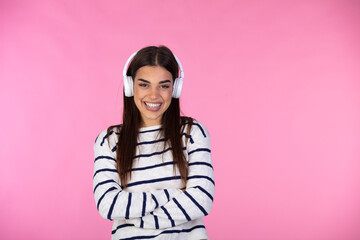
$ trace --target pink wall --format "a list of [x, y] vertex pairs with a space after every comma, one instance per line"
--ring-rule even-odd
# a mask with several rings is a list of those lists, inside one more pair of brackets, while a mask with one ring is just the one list
[[206, 125], [212, 136], [212, 148], [216, 182], [216, 191], [213, 209], [205, 221], [211, 239], [278, 240], [360, 240], [360, 2], [348, 0], [300, 1], [190, 1], [119, 1], [33, 1], [0, 1], [0, 103], [1, 115], [0, 160], [0, 239], [14, 240], [19, 239], [55, 240], [72, 239], [110, 239], [111, 222], [102, 219], [97, 212], [92, 194], [93, 142], [98, 133], [109, 125], [119, 123], [121, 115], [122, 99], [121, 75], [124, 62], [133, 51], [150, 44], [164, 44], [170, 47], [182, 61], [185, 75], [182, 99], [183, 112], [198, 119]]

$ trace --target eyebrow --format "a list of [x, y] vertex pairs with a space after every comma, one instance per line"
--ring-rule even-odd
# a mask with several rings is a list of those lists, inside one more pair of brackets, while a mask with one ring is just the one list
[[[171, 81], [169, 80], [162, 80], [164, 81], [160, 81], [159, 84], [167, 83], [171, 83]], [[137, 80], [148, 83], [150, 84], [150, 81], [143, 79], [140, 78]]]

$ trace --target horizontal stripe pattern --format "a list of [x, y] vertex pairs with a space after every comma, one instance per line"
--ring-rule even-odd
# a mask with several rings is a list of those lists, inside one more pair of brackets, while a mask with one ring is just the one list
[[168, 177], [153, 179], [145, 180], [136, 182], [132, 182], [127, 185], [127, 187], [131, 187], [139, 185], [154, 183], [160, 182], [169, 181], [180, 179], [182, 178], [179, 176], [171, 176], [173, 177]]
[[208, 196], [211, 200], [212, 202], [213, 200], [213, 199], [212, 195], [203, 188], [200, 186], [198, 186], [194, 187], [199, 189]]
[[206, 179], [211, 182], [211, 183], [215, 185], [215, 183], [213, 179], [207, 176], [197, 175], [193, 175], [195, 176], [190, 176], [186, 179], [197, 179], [202, 178]]
[[193, 150], [188, 152], [188, 155], [190, 155], [196, 152], [201, 152], [201, 151], [205, 152], [209, 152], [210, 154], [211, 150], [207, 148], [197, 148], [199, 149], [195, 149]]
[[129, 192], [128, 197], [128, 201], [126, 209], [125, 219], [129, 219], [130, 217], [129, 218], [130, 214], [130, 210], [131, 204], [132, 194], [133, 193]]
[[[139, 158], [143, 157], [141, 158], [151, 157], [155, 155], [160, 155], [165, 153], [171, 150], [172, 150], [171, 146], [170, 148], [168, 148], [162, 151], [154, 152], [147, 154], [140, 154], [135, 156], [134, 158]], [[183, 149], [184, 150], [186, 150], [185, 146]]]
[[118, 192], [115, 196], [113, 200], [109, 210], [108, 213], [107, 217], [110, 221], [111, 220], [113, 219], [111, 218], [114, 207], [115, 204], [117, 199], [120, 192]]
[[184, 193], [184, 194], [188, 196], [199, 209], [203, 212], [204, 216], [208, 215], [208, 214], [204, 208], [190, 195], [186, 190]]
[[101, 172], [116, 172], [117, 174], [117, 170], [115, 169], [106, 168], [104, 169], [100, 169], [95, 172], [93, 176], [94, 179], [96, 175]]
[[175, 203], [183, 213], [187, 220], [190, 221], [191, 221], [191, 219], [187, 212], [185, 210], [179, 202], [174, 198], [173, 200]]
[[146, 206], [146, 197], [147, 199], [145, 192], [143, 192], [143, 205], [142, 212], [142, 216], [145, 216]]
[[116, 161], [115, 158], [108, 156], [99, 156], [95, 158], [94, 162], [101, 159], [107, 159], [111, 160]]
[[104, 146], [103, 145], [105, 141], [108, 137], [108, 135], [110, 136], [114, 131], [110, 131], [109, 134], [106, 134], [102, 139], [102, 140], [100, 144], [100, 146]]
[[96, 143], [98, 139], [100, 134], [96, 137], [95, 142]]
[[141, 167], [133, 168], [132, 171], [139, 171], [151, 169], [165, 166], [169, 165], [173, 165], [173, 162], [164, 162], [166, 163], [162, 163], [149, 166], [143, 167]]
[[108, 189], [99, 199], [97, 203], [97, 209], [99, 209], [99, 207], [103, 198], [104, 198], [107, 193], [113, 191], [117, 189], [116, 187], [112, 187]]
[[191, 145], [192, 143], [193, 145], [194, 141], [191, 135], [189, 135], [185, 133], [181, 134], [187, 138], [189, 138]]
[[151, 194], [151, 196], [154, 201], [156, 205], [155, 208], [158, 208], [159, 205], [157, 200], [153, 194]]
[[144, 239], [148, 239], [155, 238], [161, 235], [166, 234], [172, 234], [187, 233], [191, 232], [196, 229], [205, 229], [205, 226], [201, 225], [197, 225], [187, 229], [183, 229], [177, 230], [179, 229], [170, 230], [166, 230], [161, 232], [161, 233], [154, 235], [141, 235], [133, 237], [127, 238], [122, 238], [118, 240], [131, 240]]
[[[99, 134], [95, 142], [99, 151], [95, 153], [94, 162], [95, 166], [93, 178], [95, 183], [93, 189], [98, 209], [103, 208], [102, 217], [115, 221], [112, 233], [113, 239], [149, 239], [164, 234], [177, 234], [181, 240], [188, 238], [178, 234], [191, 232], [196, 229], [203, 229], [205, 239], [206, 237], [205, 227], [201, 225], [192, 226], [187, 224], [185, 229], [173, 228], [208, 214], [212, 206], [215, 182], [213, 178], [213, 168], [211, 162], [211, 152], [207, 130], [202, 125], [195, 122], [189, 134], [186, 133], [186, 127], [182, 134], [183, 148], [189, 168], [189, 174], [185, 191], [171, 191], [182, 185], [178, 170], [174, 177], [171, 147], [164, 148], [165, 139], [158, 133], [161, 128], [148, 129], [144, 131], [139, 131], [139, 140], [137, 146], [137, 153], [134, 157], [134, 161], [131, 178], [126, 187], [130, 190], [122, 191], [116, 167], [116, 156], [118, 132], [110, 131], [108, 137], [105, 131]], [[148, 234], [141, 229], [167, 229], [157, 234]], [[148, 195], [140, 190], [146, 188], [148, 192], [151, 189], [165, 189], [154, 194], [150, 191]], [[134, 231], [134, 227], [136, 231], [132, 234], [126, 234], [126, 232]], [[122, 219], [127, 219], [125, 223]]]
[[170, 201], [170, 197], [169, 193], [167, 189], [164, 189], [164, 191], [168, 201]]
[[115, 145], [112, 149], [111, 151], [114, 152], [116, 152], [117, 148], [117, 145]]
[[159, 229], [159, 221], [157, 216], [154, 216], [155, 226], [156, 229]]
[[110, 179], [97, 183], [93, 191], [94, 194], [96, 190], [99, 186], [100, 186], [104, 184], [110, 183], [114, 183], [117, 184], [117, 182], [116, 181], [112, 179]]
[[131, 227], [135, 225], [132, 224], [122, 224], [120, 225], [119, 225], [115, 228], [117, 229], [112, 230], [112, 235], [116, 233], [116, 231], [122, 228]]
[[211, 168], [212, 170], [213, 168], [214, 167], [210, 164], [206, 162], [194, 162], [187, 164], [190, 166], [199, 165], [203, 165]]
[[156, 155], [160, 155], [165, 153], [171, 150], [172, 150], [172, 148], [168, 148], [162, 151], [154, 152], [147, 154], [140, 154], [135, 156], [134, 158], [141, 158], [150, 157]]
[[157, 132], [161, 130], [162, 130], [162, 128], [158, 128], [156, 129], [141, 131], [138, 132], [142, 134], [144, 133]]
[[175, 223], [171, 216], [164, 206], [161, 207], [161, 208], [167, 216], [171, 222], [171, 226], [174, 227], [175, 225]]
[[163, 139], [161, 139], [150, 141], [146, 141], [137, 143], [137, 146], [147, 144], [152, 144], [160, 142], [164, 142], [165, 141], [164, 137]]
[[193, 125], [197, 126], [201, 131], [204, 137], [206, 138], [207, 136], [205, 133], [204, 129], [202, 127], [199, 123], [195, 123], [194, 121]]

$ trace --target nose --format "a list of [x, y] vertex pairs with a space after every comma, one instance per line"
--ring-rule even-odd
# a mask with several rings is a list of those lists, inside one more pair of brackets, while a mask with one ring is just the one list
[[159, 95], [159, 89], [156, 87], [152, 87], [150, 91], [149, 95], [151, 99], [157, 99]]

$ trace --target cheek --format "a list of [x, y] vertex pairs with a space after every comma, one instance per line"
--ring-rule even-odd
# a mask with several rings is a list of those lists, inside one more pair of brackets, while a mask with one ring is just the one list
[[170, 92], [167, 92], [165, 96], [164, 95], [164, 99], [166, 100], [167, 103], [168, 101], [169, 105], [172, 99], [172, 91], [168, 91]]
[[139, 99], [143, 98], [143, 94], [140, 88], [138, 87], [134, 87], [134, 99]]

